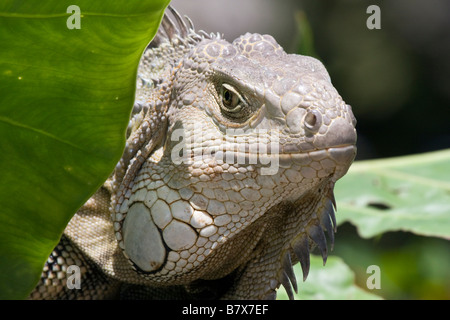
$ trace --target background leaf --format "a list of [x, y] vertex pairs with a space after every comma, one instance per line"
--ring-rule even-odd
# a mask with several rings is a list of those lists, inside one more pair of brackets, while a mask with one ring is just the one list
[[[311, 268], [307, 280], [302, 282], [302, 272], [299, 263], [294, 266], [294, 271], [297, 277], [298, 285], [298, 294], [294, 294], [296, 300], [358, 300], [381, 299], [380, 297], [373, 293], [366, 291], [355, 285], [355, 278], [353, 273], [349, 267], [338, 257], [334, 256], [329, 256], [327, 260], [326, 266], [323, 266], [323, 262], [321, 257], [315, 255], [311, 255]], [[285, 289], [281, 286], [277, 293], [277, 299], [282, 300], [288, 299]]]
[[338, 223], [348, 221], [356, 226], [360, 235], [366, 239], [387, 231], [409, 231], [419, 235], [439, 237], [450, 239], [450, 149], [441, 151], [423, 154], [378, 160], [372, 160], [355, 162], [351, 167], [347, 175], [336, 183], [336, 196], [338, 207]]
[[450, 296], [450, 279], [449, 275], [450, 265], [450, 242], [441, 238], [420, 236], [407, 232], [387, 232], [369, 239], [363, 239], [358, 235], [354, 226], [347, 222], [339, 227], [336, 236], [336, 244], [333, 251], [333, 255], [339, 256], [352, 270], [355, 274], [357, 286], [365, 288], [368, 276], [367, 271], [368, 266], [375, 265], [379, 267], [381, 272], [381, 290], [376, 290], [376, 294], [386, 299], [410, 299], [414, 300], [423, 299], [435, 299], [448, 300]]
[[[134, 98], [137, 65], [144, 48], [155, 34], [168, 0], [122, 1], [107, 2], [98, 0], [68, 1], [55, 0], [39, 1], [4, 1], [0, 3], [0, 190], [1, 203], [0, 222], [0, 299], [24, 298], [37, 282], [44, 263], [73, 214], [107, 178], [120, 157], [124, 146], [125, 131]], [[66, 22], [71, 14], [66, 13], [68, 6], [76, 4], [81, 10], [81, 29], [68, 29]]]

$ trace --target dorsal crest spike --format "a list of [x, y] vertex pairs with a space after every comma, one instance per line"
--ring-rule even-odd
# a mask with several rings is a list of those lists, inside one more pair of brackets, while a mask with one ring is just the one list
[[192, 20], [186, 16], [182, 17], [172, 6], [169, 5], [164, 15], [157, 33], [148, 48], [154, 48], [159, 47], [162, 43], [166, 42], [175, 44], [179, 43], [190, 44], [194, 45], [204, 39], [222, 39], [223, 35], [213, 33], [209, 34], [202, 30], [196, 31]]

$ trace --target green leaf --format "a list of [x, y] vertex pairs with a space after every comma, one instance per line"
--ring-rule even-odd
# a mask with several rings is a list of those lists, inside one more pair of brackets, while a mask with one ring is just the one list
[[338, 209], [338, 223], [348, 221], [356, 226], [360, 235], [366, 238], [371, 237], [387, 231], [409, 231], [419, 235], [439, 237], [450, 239], [450, 149], [441, 151], [381, 160], [360, 161], [353, 164], [346, 176], [337, 182], [335, 191]]
[[[77, 1], [50, 0], [44, 1], [21, 1], [5, 0], [0, 3], [0, 175], [1, 179], [0, 190], [1, 203], [0, 222], [0, 299], [16, 299], [26, 297], [38, 281], [43, 265], [72, 215], [108, 177], [121, 155], [125, 140], [125, 131], [134, 98], [137, 65], [145, 47], [155, 34], [168, 0], [114, 1], [87, 0]], [[68, 6], [76, 4], [81, 10], [79, 29], [68, 29], [68, 22], [76, 22], [76, 12], [67, 10]]]
[[[298, 293], [294, 295], [296, 300], [361, 300], [382, 299], [375, 294], [366, 291], [355, 285], [355, 277], [353, 272], [340, 258], [333, 256], [329, 256], [327, 260], [326, 266], [323, 266], [323, 262], [321, 257], [315, 255], [311, 255], [310, 266], [310, 271], [306, 282], [298, 282]], [[281, 286], [277, 293], [277, 299], [282, 300], [288, 299], [285, 289]], [[299, 264], [294, 265], [294, 271], [298, 280], [302, 279], [302, 272]]]

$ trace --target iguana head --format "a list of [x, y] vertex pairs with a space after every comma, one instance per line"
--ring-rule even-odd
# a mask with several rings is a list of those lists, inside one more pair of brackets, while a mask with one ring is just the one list
[[[240, 154], [245, 160], [241, 167], [256, 161], [255, 170], [268, 162], [274, 167], [261, 172], [276, 174], [279, 165], [295, 161], [306, 166], [310, 152], [315, 155], [322, 154], [334, 163], [325, 160], [316, 174], [319, 179], [336, 172], [345, 173], [355, 154], [356, 135], [354, 118], [350, 106], [346, 105], [331, 83], [330, 78], [323, 64], [314, 58], [286, 53], [270, 35], [247, 34], [230, 43], [221, 39], [207, 39], [202, 41], [188, 54], [182, 59], [180, 67], [175, 74], [172, 94], [173, 106], [169, 108], [169, 138], [165, 146], [165, 153], [172, 153], [173, 158], [177, 158], [176, 152], [180, 149], [185, 152], [180, 160], [189, 161], [196, 155], [202, 154], [204, 159], [215, 161], [222, 156], [226, 162], [226, 156], [217, 152], [230, 153], [229, 161], [237, 161]], [[176, 130], [176, 136], [182, 136], [185, 144], [202, 143], [202, 150], [183, 145], [171, 135]], [[303, 177], [312, 177], [313, 173], [305, 173]]]
[[[246, 34], [230, 43], [218, 36], [189, 35], [186, 30], [166, 39], [160, 35], [157, 47], [148, 49], [140, 68], [141, 78], [160, 77], [156, 80], [140, 81], [139, 99], [144, 107], [134, 124], [129, 140], [129, 159], [117, 167], [125, 173], [123, 179], [117, 179], [116, 193], [112, 211], [117, 239], [132, 267], [151, 283], [188, 284], [194, 281], [219, 279], [234, 273], [243, 278], [244, 284], [234, 285], [236, 291], [244, 292], [246, 272], [253, 269], [261, 273], [258, 286], [251, 289], [260, 297], [266, 296], [281, 284], [286, 285], [286, 276], [291, 278], [290, 260], [300, 260], [306, 277], [309, 250], [315, 242], [325, 255], [323, 230], [333, 233], [333, 189], [335, 181], [346, 173], [356, 154], [355, 119], [350, 108], [337, 93], [323, 64], [314, 58], [286, 53], [270, 35]], [[171, 54], [170, 63], [161, 63], [161, 54]], [[167, 36], [170, 28], [162, 24]]]

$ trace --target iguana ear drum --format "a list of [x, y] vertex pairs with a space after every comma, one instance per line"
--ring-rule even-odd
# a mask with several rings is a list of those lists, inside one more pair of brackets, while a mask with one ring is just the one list
[[124, 250], [126, 254], [133, 263], [143, 271], [150, 272], [158, 270], [164, 263], [166, 259], [166, 250], [160, 233], [153, 221], [149, 210], [143, 203], [136, 203], [132, 205], [127, 214], [123, 226]]

